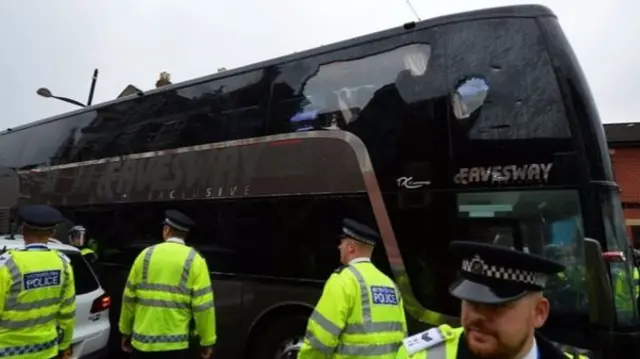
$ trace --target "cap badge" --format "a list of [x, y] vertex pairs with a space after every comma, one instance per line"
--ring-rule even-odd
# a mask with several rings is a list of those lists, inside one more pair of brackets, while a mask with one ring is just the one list
[[469, 272], [476, 275], [484, 275], [484, 271], [485, 265], [484, 261], [477, 255], [470, 261], [469, 266]]

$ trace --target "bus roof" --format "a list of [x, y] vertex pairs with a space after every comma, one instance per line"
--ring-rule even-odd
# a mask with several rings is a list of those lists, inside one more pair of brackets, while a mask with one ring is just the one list
[[[552, 10], [542, 5], [513, 5], [508, 6], [489, 8], [441, 16], [417, 22], [409, 22], [401, 26], [361, 36], [287, 55], [247, 65], [234, 69], [185, 81], [151, 90], [145, 91], [143, 96], [172, 91], [200, 83], [216, 80], [275, 65], [289, 62], [306, 58], [372, 41], [396, 36], [408, 31], [420, 30], [452, 23], [472, 21], [490, 18], [517, 17], [556, 17]], [[95, 110], [115, 104], [134, 100], [140, 96], [128, 96], [65, 113], [14, 127], [9, 130], [1, 131], [0, 136], [7, 133], [24, 129], [40, 124], [50, 122], [65, 117]]]

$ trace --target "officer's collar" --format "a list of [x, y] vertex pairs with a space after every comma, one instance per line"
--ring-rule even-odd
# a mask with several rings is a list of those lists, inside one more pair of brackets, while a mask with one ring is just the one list
[[534, 336], [533, 343], [533, 344], [531, 348], [525, 357], [522, 358], [524, 359], [536, 359], [540, 358], [539, 351], [535, 337]]
[[184, 240], [175, 237], [171, 237], [165, 240], [165, 242], [168, 242], [182, 244], [184, 245], [185, 244]]
[[24, 250], [49, 250], [49, 247], [44, 243], [31, 243], [25, 245]]
[[353, 259], [347, 264], [352, 265], [356, 263], [365, 262], [369, 262], [371, 261], [370, 258], [364, 257], [358, 257]]

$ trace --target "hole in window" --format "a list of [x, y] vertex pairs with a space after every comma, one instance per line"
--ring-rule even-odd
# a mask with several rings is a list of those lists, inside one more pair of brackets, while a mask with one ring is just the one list
[[452, 105], [456, 118], [461, 119], [466, 119], [470, 117], [474, 111], [478, 110], [485, 103], [489, 89], [489, 84], [484, 78], [476, 77], [472, 77], [464, 81], [456, 87], [456, 90], [452, 97]]
[[304, 73], [305, 79], [300, 81], [287, 80], [285, 76], [280, 81], [285, 82], [294, 95], [289, 98], [281, 99], [277, 106], [278, 113], [293, 131], [304, 131], [316, 129], [334, 129], [343, 128], [357, 121], [380, 89], [394, 83], [402, 76], [414, 78], [422, 76], [428, 71], [431, 48], [429, 44], [411, 44], [368, 56], [344, 61], [333, 61], [321, 64], [310, 75], [290, 64], [287, 71]]

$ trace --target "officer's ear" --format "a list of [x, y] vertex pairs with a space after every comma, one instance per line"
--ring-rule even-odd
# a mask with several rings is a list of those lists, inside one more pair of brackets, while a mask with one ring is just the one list
[[541, 328], [545, 323], [549, 315], [550, 309], [550, 304], [547, 298], [546, 298], [540, 293], [533, 293], [531, 297], [533, 308], [533, 324], [536, 329]]
[[350, 238], [346, 238], [345, 240], [346, 240], [347, 249], [350, 251], [355, 251], [358, 249], [359, 243], [354, 240]]

